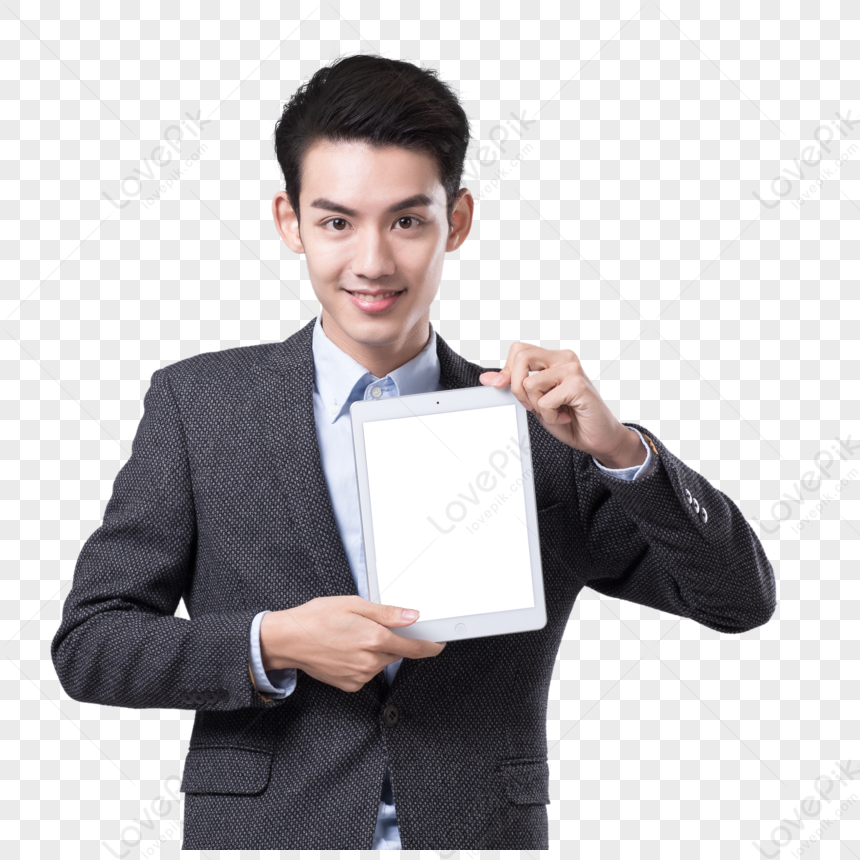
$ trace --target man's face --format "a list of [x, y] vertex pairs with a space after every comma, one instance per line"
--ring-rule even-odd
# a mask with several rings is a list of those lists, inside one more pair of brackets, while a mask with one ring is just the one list
[[293, 252], [305, 254], [312, 286], [323, 308], [322, 321], [326, 334], [348, 352], [364, 354], [375, 346], [394, 353], [417, 343], [420, 348], [427, 342], [430, 306], [438, 290], [446, 251], [458, 249], [469, 233], [474, 205], [471, 195], [465, 188], [452, 216], [452, 229], [447, 224], [445, 191], [439, 180], [437, 165], [431, 157], [396, 147], [374, 149], [362, 143], [319, 143], [310, 148], [305, 157], [300, 196], [301, 225], [297, 221], [284, 192], [278, 192], [273, 201], [273, 212], [279, 232]]

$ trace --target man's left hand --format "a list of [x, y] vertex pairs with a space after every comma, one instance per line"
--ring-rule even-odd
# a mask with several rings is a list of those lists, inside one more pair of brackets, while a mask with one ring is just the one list
[[584, 371], [577, 355], [571, 350], [549, 350], [528, 343], [516, 342], [511, 346], [506, 363], [501, 372], [487, 371], [480, 376], [481, 384], [501, 387], [510, 384], [512, 392], [526, 409], [532, 410], [543, 427], [562, 442], [591, 455], [603, 465], [615, 469], [642, 465], [648, 455], [637, 433], [624, 425], [614, 416]]

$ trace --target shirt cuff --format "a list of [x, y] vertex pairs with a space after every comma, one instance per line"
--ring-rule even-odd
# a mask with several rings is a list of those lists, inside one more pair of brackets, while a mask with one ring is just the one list
[[632, 481], [651, 472], [653, 458], [651, 448], [647, 444], [641, 433], [635, 427], [631, 427], [640, 439], [647, 452], [646, 459], [642, 465], [618, 469], [613, 469], [606, 467], [600, 463], [594, 458], [592, 458], [596, 466], [606, 473], [623, 480]]
[[261, 693], [266, 693], [269, 697], [278, 699], [287, 697], [295, 690], [297, 679], [297, 668], [288, 668], [266, 672], [262, 663], [260, 643], [260, 628], [263, 616], [270, 611], [266, 610], [256, 615], [253, 620], [250, 631], [250, 659], [252, 679], [255, 687]]

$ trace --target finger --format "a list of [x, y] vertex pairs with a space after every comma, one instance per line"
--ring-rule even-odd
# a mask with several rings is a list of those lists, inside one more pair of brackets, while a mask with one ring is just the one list
[[384, 669], [387, 666], [400, 660], [400, 656], [394, 653], [378, 652], [376, 654], [380, 664], [380, 670]]
[[[586, 410], [602, 402], [598, 391], [577, 360], [575, 367], [558, 387], [549, 391], [540, 398], [539, 402], [540, 408], [555, 409], [561, 410], [560, 414], [570, 413], [571, 417], [576, 410]], [[559, 423], [569, 423], [563, 420]]]
[[520, 342], [514, 342], [510, 347], [507, 359], [504, 366], [497, 377], [492, 382], [493, 387], [502, 387], [511, 383], [514, 364], [517, 356], [522, 350], [530, 345]]
[[390, 638], [386, 638], [383, 642], [384, 653], [394, 653], [398, 658], [403, 657], [411, 659], [419, 659], [438, 655], [445, 648], [437, 643], [422, 639], [411, 639], [399, 636], [395, 633], [389, 631]]
[[[504, 370], [499, 372], [493, 372], [495, 377], [491, 382], [489, 379], [487, 384], [491, 384], [495, 388], [502, 388], [510, 384], [511, 380], [511, 370]], [[520, 403], [528, 410], [531, 411], [532, 407], [526, 400], [520, 399]]]
[[499, 372], [495, 372], [495, 377], [492, 381], [492, 386], [498, 388], [506, 386], [510, 381], [510, 370], [504, 369]]
[[586, 387], [585, 381], [574, 376], [567, 376], [557, 384], [543, 392], [537, 399], [539, 408], [546, 411], [556, 410], [563, 405], [574, 405], [582, 396]]
[[556, 412], [541, 407], [541, 400], [548, 393], [564, 382], [565, 378], [564, 368], [559, 366], [550, 366], [529, 375], [523, 381], [522, 386], [529, 403], [534, 411], [544, 420], [554, 424]]
[[511, 391], [525, 407], [537, 412], [537, 401], [543, 392], [534, 390], [534, 383], [525, 384], [542, 372], [553, 368], [555, 364], [550, 351], [530, 344], [523, 344], [512, 359], [511, 384]]
[[[396, 606], [376, 603], [362, 600], [361, 604], [357, 604], [357, 612], [367, 618], [386, 627], [404, 627], [415, 623], [420, 614], [418, 610]], [[406, 612], [408, 617], [403, 617]]]
[[479, 376], [479, 381], [484, 385], [494, 385], [500, 375], [500, 371], [486, 371]]
[[[380, 652], [375, 652], [380, 662], [380, 669], [402, 659], [402, 655], [396, 653]], [[426, 657], [435, 656], [443, 650], [446, 643], [428, 643], [436, 646], [434, 653], [422, 653], [412, 659], [421, 659]], [[426, 643], [428, 640], [411, 640], [420, 643]]]
[[583, 380], [575, 376], [565, 376], [560, 373], [552, 374], [551, 370], [531, 376], [526, 383], [536, 407], [536, 411], [548, 425], [561, 425], [571, 423], [574, 410], [581, 399], [584, 387]]

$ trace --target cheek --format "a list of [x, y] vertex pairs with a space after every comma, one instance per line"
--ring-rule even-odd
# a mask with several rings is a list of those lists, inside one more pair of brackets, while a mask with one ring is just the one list
[[349, 253], [345, 246], [334, 243], [329, 243], [312, 240], [304, 244], [305, 258], [309, 273], [320, 281], [321, 285], [325, 285], [329, 281], [336, 281], [340, 275], [349, 266]]
[[444, 238], [435, 237], [429, 238], [423, 242], [414, 241], [410, 244], [413, 248], [413, 253], [410, 257], [409, 266], [416, 275], [420, 274], [425, 282], [432, 282], [437, 285], [443, 269], [445, 258], [445, 242]]

